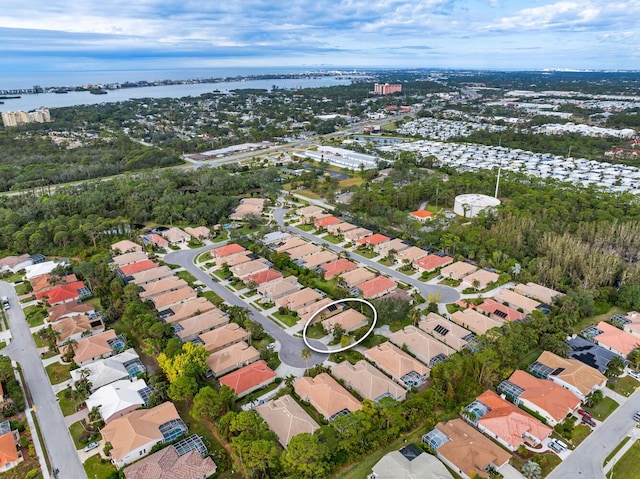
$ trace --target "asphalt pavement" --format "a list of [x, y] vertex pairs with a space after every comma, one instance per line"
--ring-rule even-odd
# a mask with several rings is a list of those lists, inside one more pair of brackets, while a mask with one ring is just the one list
[[[175, 251], [167, 254], [164, 258], [165, 263], [180, 265], [222, 298], [227, 304], [249, 308], [251, 319], [262, 324], [266, 332], [280, 343], [279, 357], [283, 363], [296, 368], [303, 368], [310, 367], [325, 361], [328, 355], [314, 352], [308, 361], [301, 359], [301, 352], [306, 346], [301, 338], [291, 336], [268, 318], [260, 311], [240, 298], [197, 267], [193, 262], [196, 257], [202, 253], [212, 249], [211, 244], [197, 249]], [[321, 349], [327, 347], [318, 341], [310, 340], [311, 345]]]
[[46, 450], [47, 450], [52, 468], [60, 470], [59, 479], [86, 479], [87, 477], [79, 458], [48, 378], [31, 334], [22, 309], [18, 301], [13, 285], [5, 282], [0, 282], [0, 296], [8, 296], [12, 308], [6, 311], [13, 341], [1, 352], [20, 364], [26, 384], [30, 392], [36, 411], [36, 415]]

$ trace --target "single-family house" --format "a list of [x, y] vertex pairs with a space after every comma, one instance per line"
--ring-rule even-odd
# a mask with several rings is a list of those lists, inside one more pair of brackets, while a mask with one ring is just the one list
[[19, 448], [20, 435], [18, 430], [12, 430], [9, 421], [0, 422], [0, 473], [3, 473], [17, 466], [25, 460], [20, 449]]
[[130, 281], [140, 286], [144, 286], [145, 284], [165, 278], [174, 275], [174, 272], [167, 266], [160, 266], [158, 267], [132, 274]]
[[309, 243], [304, 243], [306, 244], [288, 250], [285, 252], [293, 261], [301, 259], [305, 257], [322, 251], [322, 247]]
[[320, 266], [330, 262], [334, 261], [339, 257], [333, 251], [324, 250], [323, 251], [303, 257], [300, 261], [303, 267], [310, 269], [314, 269]]
[[539, 378], [521, 370], [516, 370], [508, 379], [501, 382], [496, 390], [518, 405], [521, 405], [537, 413], [545, 419], [548, 425], [553, 426], [563, 421], [567, 415], [572, 414], [580, 405], [581, 401], [578, 397], [568, 390], [550, 380]]
[[330, 280], [337, 276], [357, 268], [356, 264], [346, 259], [339, 259], [324, 264], [319, 268], [323, 271], [324, 279], [326, 280]]
[[19, 256], [8, 256], [0, 259], [0, 271], [5, 272], [10, 272], [14, 274], [34, 264], [27, 253]]
[[217, 260], [216, 264], [220, 267], [227, 265], [231, 268], [240, 264], [249, 262], [255, 259], [257, 256], [248, 250], [246, 250], [241, 252], [225, 256]]
[[328, 233], [335, 235], [342, 235], [346, 232], [357, 228], [356, 225], [346, 222], [339, 222], [341, 223], [331, 224], [326, 226]]
[[617, 316], [621, 316], [621, 320], [615, 325], [620, 325], [624, 331], [636, 337], [640, 338], [640, 313], [635, 311], [631, 311], [623, 315], [616, 315], [610, 319], [615, 322]]
[[398, 285], [398, 283], [384, 276], [378, 276], [370, 280], [361, 283], [357, 285], [357, 289], [361, 292], [362, 296], [367, 299], [373, 299], [384, 295], [396, 289]]
[[167, 309], [163, 310], [160, 318], [165, 322], [173, 324], [196, 315], [210, 311], [216, 308], [209, 300], [203, 297], [196, 297], [196, 298], [185, 302], [173, 305]]
[[267, 364], [264, 360], [259, 360], [250, 364], [228, 374], [219, 379], [220, 384], [227, 386], [233, 390], [235, 395], [240, 398], [275, 381], [276, 374]]
[[478, 270], [478, 267], [469, 263], [462, 261], [461, 260], [444, 267], [440, 270], [440, 274], [445, 277], [455, 280], [460, 280], [466, 276]]
[[219, 377], [229, 372], [252, 363], [260, 359], [260, 354], [258, 350], [244, 342], [239, 342], [213, 353], [207, 358], [206, 363], [214, 377]]
[[227, 245], [215, 248], [210, 251], [213, 258], [217, 260], [224, 257], [246, 251], [244, 247], [236, 243], [232, 243]]
[[294, 384], [294, 389], [296, 393], [302, 400], [310, 403], [326, 420], [330, 421], [339, 416], [362, 409], [360, 402], [354, 397], [332, 377], [326, 373], [321, 373], [313, 378], [309, 377], [303, 377], [298, 379]]
[[373, 247], [388, 241], [390, 240], [390, 238], [381, 234], [378, 233], [365, 236], [355, 241], [359, 245], [369, 247]]
[[322, 213], [324, 212], [323, 208], [314, 205], [311, 205], [297, 209], [297, 215], [302, 217], [315, 214]]
[[[206, 446], [199, 436], [190, 436], [169, 447], [160, 450], [140, 460], [124, 469], [125, 479], [201, 479], [211, 477], [217, 472], [217, 466], [211, 457], [206, 456]], [[194, 438], [197, 438], [197, 445], [194, 445]]]
[[91, 292], [82, 281], [77, 281], [72, 283], [64, 284], [46, 290], [35, 295], [38, 300], [46, 300], [50, 306], [53, 306], [70, 302], [76, 302], [81, 299], [91, 296]]
[[409, 248], [409, 245], [397, 238], [395, 238], [388, 241], [377, 244], [373, 246], [373, 250], [381, 256], [386, 257], [393, 253], [399, 252]]
[[150, 299], [162, 294], [188, 287], [188, 283], [182, 279], [175, 276], [171, 276], [141, 286], [141, 290], [139, 294], [140, 298], [144, 300]]
[[91, 394], [86, 400], [87, 409], [91, 411], [96, 407], [105, 423], [108, 424], [113, 420], [139, 408], [147, 404], [144, 396], [150, 392], [150, 388], [148, 388], [146, 382], [142, 379], [131, 381], [127, 379], [123, 379], [101, 387]]
[[301, 289], [301, 285], [297, 281], [296, 276], [290, 276], [277, 281], [261, 284], [257, 289], [258, 293], [262, 296], [264, 302], [274, 302], [278, 299], [291, 294]]
[[312, 433], [320, 427], [307, 412], [289, 395], [285, 395], [258, 406], [254, 409], [264, 420], [272, 431], [276, 434], [281, 445], [286, 448], [292, 438], [298, 434], [307, 433]]
[[56, 332], [56, 342], [60, 347], [68, 341], [77, 341], [84, 337], [100, 333], [104, 331], [104, 326], [100, 314], [95, 314], [91, 316], [84, 314], [76, 314], [78, 315], [67, 316], [59, 320], [51, 325], [52, 329]]
[[346, 240], [352, 242], [357, 241], [373, 234], [371, 230], [365, 228], [360, 227], [345, 231], [342, 233], [345, 239]]
[[289, 233], [280, 231], [273, 231], [275, 232], [268, 233], [263, 236], [261, 240], [263, 244], [268, 245], [281, 244], [293, 235]]
[[32, 288], [32, 293], [37, 297], [41, 297], [42, 293], [60, 286], [76, 283], [79, 281], [75, 274], [70, 274], [61, 277], [50, 274], [44, 274], [31, 279], [29, 282]]
[[350, 289], [357, 286], [363, 282], [371, 280], [376, 277], [375, 273], [363, 267], [359, 267], [355, 269], [341, 274], [340, 283], [344, 288]]
[[581, 401], [585, 400], [587, 396], [596, 390], [601, 390], [606, 386], [607, 378], [597, 369], [589, 366], [573, 358], [564, 358], [548, 351], [544, 351], [535, 362], [530, 365], [529, 370], [535, 376], [552, 381], [576, 395]]
[[78, 340], [75, 348], [74, 363], [80, 366], [87, 364], [99, 358], [105, 358], [114, 354], [118, 349], [124, 346], [124, 339], [113, 330], [108, 330], [101, 333], [86, 337]]
[[275, 300], [275, 304], [278, 308], [283, 307], [292, 311], [296, 312], [300, 309], [322, 299], [323, 297], [320, 293], [310, 288], [305, 288], [291, 294], [279, 298]]
[[600, 321], [595, 328], [589, 328], [596, 333], [590, 337], [594, 342], [600, 346], [624, 358], [632, 351], [636, 348], [640, 347], [640, 338], [636, 337], [631, 334], [616, 327], [606, 322]]
[[304, 224], [309, 224], [313, 223], [318, 220], [333, 216], [333, 215], [330, 214], [325, 212], [318, 212], [318, 213], [307, 215], [300, 216], [300, 222]]
[[437, 457], [446, 465], [464, 479], [481, 478], [489, 478], [489, 470], [499, 470], [510, 461], [511, 455], [502, 448], [461, 419], [457, 418], [449, 421], [438, 423], [434, 429], [423, 436], [422, 440], [435, 452]]
[[184, 342], [190, 341], [194, 339], [199, 335], [220, 327], [228, 323], [229, 319], [227, 315], [218, 308], [215, 308], [203, 313], [193, 316], [172, 324], [176, 335]]
[[524, 411], [501, 397], [492, 391], [488, 390], [483, 393], [472, 403], [465, 408], [465, 419], [476, 425], [481, 432], [494, 439], [509, 450], [514, 451], [526, 443], [532, 446], [538, 446], [551, 434], [552, 429]]
[[158, 264], [149, 259], [145, 259], [147, 260], [140, 261], [123, 266], [117, 269], [118, 274], [123, 278], [133, 277], [137, 273], [148, 270], [153, 269], [158, 267]]
[[93, 305], [89, 303], [84, 303], [70, 302], [68, 303], [59, 304], [48, 308], [48, 322], [53, 323], [65, 317], [72, 316], [79, 314], [84, 314], [91, 315], [96, 312]]
[[413, 246], [411, 246], [396, 253], [395, 258], [398, 263], [403, 263], [412, 264], [414, 261], [426, 256], [429, 254], [426, 250]]
[[462, 311], [456, 311], [451, 316], [451, 321], [471, 331], [477, 335], [483, 335], [490, 329], [503, 326], [503, 322], [482, 314], [471, 308], [468, 308]]
[[475, 336], [472, 332], [455, 323], [444, 318], [436, 313], [430, 312], [427, 316], [419, 321], [418, 326], [421, 330], [429, 334], [438, 340], [444, 343], [456, 351], [459, 351], [466, 347]]
[[432, 212], [424, 210], [419, 210], [411, 212], [409, 214], [410, 219], [413, 219], [421, 222], [422, 223], [429, 221], [433, 218], [434, 214]]
[[342, 220], [334, 216], [328, 216], [320, 219], [316, 219], [316, 221], [314, 221], [314, 226], [317, 228], [326, 228], [331, 225], [336, 225], [343, 222], [342, 221]]
[[140, 235], [140, 237], [145, 244], [147, 244], [158, 247], [167, 247], [169, 243], [167, 240], [158, 234], [154, 233], [148, 233]]
[[252, 274], [244, 278], [245, 285], [249, 286], [252, 284], [258, 286], [263, 284], [281, 280], [283, 276], [279, 271], [272, 269], [267, 269], [267, 270]]
[[128, 240], [122, 240], [111, 245], [111, 251], [121, 254], [129, 252], [138, 251], [142, 251], [142, 246], [132, 241]]
[[493, 283], [497, 283], [499, 276], [498, 274], [484, 269], [480, 269], [475, 272], [468, 275], [463, 278], [463, 282], [471, 287], [475, 288], [477, 290], [481, 290], [486, 288]]
[[374, 363], [376, 367], [380, 369], [392, 377], [394, 380], [408, 389], [424, 384], [430, 373], [430, 369], [425, 365], [389, 342], [384, 342], [365, 351], [364, 355], [366, 359]]
[[112, 258], [111, 262], [114, 266], [119, 267], [124, 266], [128, 264], [135, 263], [139, 261], [143, 261], [149, 259], [148, 254], [140, 250], [137, 250], [117, 255]]
[[412, 262], [413, 268], [421, 272], [429, 272], [434, 271], [439, 268], [447, 265], [453, 262], [453, 258], [448, 256], [443, 256], [432, 254], [428, 255], [420, 258]]
[[537, 300], [549, 305], [553, 304], [553, 298], [559, 295], [562, 295], [562, 293], [547, 287], [531, 282], [524, 284], [519, 284], [514, 288], [514, 292]]
[[376, 402], [386, 397], [394, 399], [398, 401], [403, 401], [406, 397], [406, 390], [390, 379], [383, 373], [368, 362], [364, 360], [360, 360], [353, 365], [346, 360], [331, 367], [331, 372], [333, 376], [342, 381], [346, 388], [355, 390], [362, 398], [369, 399]]
[[453, 479], [453, 477], [442, 462], [435, 457], [419, 450], [414, 453], [404, 453], [402, 452], [410, 446], [417, 447], [411, 443], [400, 451], [392, 451], [383, 456], [372, 468], [372, 473], [367, 476], [367, 479]]
[[393, 333], [389, 337], [390, 341], [400, 348], [405, 347], [419, 360], [431, 368], [436, 364], [455, 352], [454, 349], [439, 341], [434, 338], [415, 326], [410, 325]]
[[260, 258], [244, 263], [239, 264], [230, 268], [230, 270], [234, 276], [244, 280], [245, 278], [254, 274], [262, 272], [270, 269], [270, 265], [268, 261], [263, 258]]
[[34, 263], [31, 265], [25, 266], [25, 279], [29, 281], [38, 276], [51, 273], [55, 269], [62, 266], [68, 267], [69, 263], [69, 260], [65, 258], [66, 259], [58, 259], [44, 262], [40, 263]]
[[296, 236], [293, 236], [278, 244], [274, 249], [277, 253], [281, 253], [286, 252], [292, 249], [308, 244], [306, 241], [301, 238]]
[[204, 226], [200, 226], [196, 227], [187, 227], [183, 230], [193, 238], [195, 238], [201, 241], [207, 239], [211, 236], [211, 230]]
[[566, 341], [570, 349], [568, 356], [596, 369], [604, 374], [607, 370], [608, 364], [612, 359], [620, 356], [612, 351], [583, 338], [579, 336], [573, 336]]
[[347, 333], [357, 330], [368, 325], [367, 317], [354, 309], [347, 309], [347, 310], [323, 320], [322, 325], [325, 331], [332, 332], [338, 324], [342, 330]]
[[215, 352], [239, 342], [250, 340], [250, 333], [235, 323], [229, 323], [202, 334], [199, 337], [202, 342], [205, 349], [210, 352]]
[[86, 364], [70, 372], [73, 382], [76, 382], [90, 377], [91, 391], [95, 391], [101, 387], [112, 383], [116, 381], [125, 379], [132, 380], [146, 372], [146, 368], [142, 363], [137, 353], [134, 349], [130, 348], [118, 354]]
[[264, 208], [264, 204], [266, 200], [262, 198], [245, 198], [240, 200], [240, 204], [236, 207], [235, 211], [228, 217], [232, 220], [244, 220], [247, 216], [252, 215], [261, 216]]
[[314, 319], [314, 323], [325, 319], [333, 315], [338, 313], [344, 309], [344, 304], [330, 304], [335, 301], [330, 298], [324, 298], [321, 300], [313, 303], [298, 310], [299, 323], [304, 324], [311, 319], [311, 318], [317, 311], [323, 310]]
[[525, 313], [530, 313], [538, 307], [542, 303], [507, 289], [503, 289], [494, 295], [495, 300], [500, 303], [505, 303], [512, 308], [517, 310], [520, 309]]
[[160, 311], [167, 309], [174, 305], [196, 299], [197, 297], [197, 292], [188, 285], [185, 287], [175, 290], [165, 292], [152, 297], [148, 298], [154, 305], [157, 310]]
[[486, 313], [495, 319], [510, 322], [520, 321], [527, 317], [525, 314], [496, 301], [490, 298], [486, 298], [483, 303], [477, 306], [478, 311]]
[[121, 468], [139, 459], [150, 452], [154, 445], [171, 441], [186, 433], [188, 429], [180, 417], [173, 403], [165, 402], [153, 408], [133, 411], [122, 417], [116, 418], [104, 427], [101, 431], [104, 440], [112, 445], [110, 453], [111, 460], [117, 468]]

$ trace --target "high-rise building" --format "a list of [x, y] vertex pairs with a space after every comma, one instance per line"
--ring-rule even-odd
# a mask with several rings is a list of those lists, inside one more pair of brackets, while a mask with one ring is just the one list
[[28, 123], [37, 122], [42, 123], [51, 121], [50, 113], [48, 107], [30, 112], [21, 111], [13, 112], [6, 112], [1, 114], [4, 127], [13, 127]]
[[392, 84], [386, 83], [382, 84], [376, 83], [374, 86], [374, 94], [383, 95], [387, 95], [395, 93], [398, 93], [402, 91], [402, 84]]

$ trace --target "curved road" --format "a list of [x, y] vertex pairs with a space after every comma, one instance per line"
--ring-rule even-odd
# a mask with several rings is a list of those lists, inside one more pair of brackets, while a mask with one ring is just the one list
[[453, 288], [447, 286], [427, 284], [398, 272], [375, 261], [352, 252], [307, 232], [301, 230], [294, 226], [284, 226], [284, 216], [288, 210], [280, 208], [276, 208], [274, 212], [274, 217], [281, 229], [287, 230], [306, 239], [312, 243], [321, 244], [338, 253], [344, 251], [359, 262], [383, 273], [415, 287], [423, 297], [427, 298], [430, 294], [435, 295], [440, 295], [440, 303], [453, 303], [460, 299], [460, 293]]
[[[301, 338], [293, 337], [268, 318], [260, 311], [237, 296], [197, 267], [194, 263], [194, 259], [203, 252], [211, 250], [212, 246], [208, 245], [197, 249], [175, 251], [167, 254], [164, 258], [165, 262], [182, 266], [195, 277], [217, 294], [228, 304], [248, 308], [250, 312], [251, 319], [260, 323], [268, 334], [280, 343], [279, 356], [283, 363], [296, 368], [305, 368], [324, 362], [327, 358], [327, 354], [312, 352], [312, 356], [308, 363], [301, 358], [301, 352], [306, 346]], [[311, 340], [311, 344], [320, 349], [327, 348], [324, 344]]]
[[59, 407], [35, 344], [13, 286], [5, 282], [0, 282], [0, 296], [6, 296], [10, 299], [11, 309], [6, 311], [13, 340], [1, 353], [7, 355], [21, 365], [24, 379], [31, 395], [44, 444], [49, 456], [52, 469], [59, 469], [61, 478], [67, 479], [87, 479], [86, 473], [81, 463]]

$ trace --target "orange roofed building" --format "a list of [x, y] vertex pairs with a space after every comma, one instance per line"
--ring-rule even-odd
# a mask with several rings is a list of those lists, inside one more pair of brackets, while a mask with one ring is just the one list
[[324, 279], [329, 280], [341, 274], [346, 272], [351, 271], [357, 268], [356, 264], [348, 260], [344, 259], [338, 259], [338, 260], [324, 264], [320, 268], [324, 273]]
[[390, 238], [381, 234], [377, 233], [357, 240], [356, 243], [360, 245], [370, 246], [374, 246], [385, 242], [390, 240]]
[[0, 474], [15, 467], [24, 460], [21, 451], [18, 450], [17, 445], [19, 438], [18, 432], [10, 430], [0, 436]]
[[409, 214], [410, 218], [413, 219], [417, 220], [423, 223], [429, 220], [431, 220], [434, 215], [432, 212], [424, 210], [418, 210], [410, 213]]
[[215, 248], [210, 251], [211, 255], [215, 258], [221, 258], [227, 256], [245, 251], [245, 248], [238, 244], [232, 243], [221, 247]]
[[220, 384], [225, 385], [232, 389], [239, 398], [252, 392], [273, 382], [276, 378], [276, 374], [267, 364], [264, 360], [260, 360], [253, 363], [224, 376], [219, 379]]
[[396, 289], [398, 285], [396, 282], [384, 276], [379, 276], [359, 284], [357, 287], [362, 293], [362, 297], [369, 299], [377, 298], [386, 294]]
[[321, 414], [328, 420], [334, 419], [340, 415], [362, 409], [361, 403], [327, 373], [321, 373], [314, 378], [308, 377], [303, 377], [297, 380], [294, 384], [294, 389], [297, 395], [303, 400], [308, 402]]
[[475, 424], [479, 430], [497, 441], [511, 451], [515, 451], [520, 446], [526, 443], [535, 446], [541, 444], [543, 440], [550, 435], [552, 429], [513, 404], [502, 398], [494, 392], [489, 390], [481, 394], [475, 401], [464, 409], [469, 413], [466, 419]]
[[424, 272], [424, 271], [429, 272], [433, 271], [440, 267], [447, 265], [453, 262], [453, 258], [448, 256], [439, 256], [434, 254], [430, 254], [413, 261], [412, 266], [419, 271]]

